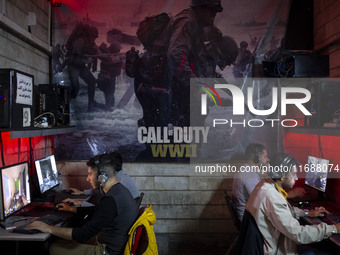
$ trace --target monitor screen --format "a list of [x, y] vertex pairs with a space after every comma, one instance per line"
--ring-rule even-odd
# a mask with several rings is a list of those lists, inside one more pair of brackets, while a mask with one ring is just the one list
[[29, 179], [29, 175], [28, 162], [23, 162], [15, 165], [7, 166], [1, 168], [1, 196], [2, 200], [1, 207], [1, 216], [2, 220], [12, 214], [18, 211], [30, 203], [31, 203], [31, 197]]
[[54, 155], [52, 155], [35, 161], [36, 172], [37, 174], [40, 191], [42, 193], [43, 193], [53, 188], [59, 184], [58, 174], [57, 169], [56, 163]]
[[329, 160], [316, 157], [312, 156], [308, 156], [308, 168], [306, 168], [305, 184], [320, 191], [325, 192], [326, 188], [327, 178], [328, 172]]

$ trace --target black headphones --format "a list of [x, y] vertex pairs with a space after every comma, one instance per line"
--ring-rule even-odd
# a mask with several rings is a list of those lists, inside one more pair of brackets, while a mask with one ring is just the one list
[[97, 167], [98, 175], [97, 179], [100, 184], [101, 187], [103, 187], [107, 181], [108, 180], [108, 176], [106, 172], [100, 170], [100, 165], [101, 165], [110, 161], [110, 160], [105, 159], [104, 163], [103, 161], [103, 157], [107, 154], [102, 154], [104, 155], [100, 155], [99, 158], [94, 161], [94, 162]]
[[293, 156], [289, 154], [288, 153], [282, 161], [280, 165], [282, 165], [284, 167], [288, 166], [288, 164], [291, 160], [293, 157]]
[[[278, 163], [274, 162], [276, 163], [275, 164], [273, 167], [281, 166], [282, 167], [289, 167], [290, 164], [291, 166], [291, 161], [293, 158], [293, 156], [289, 154], [283, 154], [285, 155], [283, 159]], [[270, 171], [269, 174], [270, 177], [275, 180], [281, 179], [284, 173], [284, 171]], [[275, 161], [275, 157], [274, 156], [274, 161]], [[278, 157], [277, 155], [276, 157]]]

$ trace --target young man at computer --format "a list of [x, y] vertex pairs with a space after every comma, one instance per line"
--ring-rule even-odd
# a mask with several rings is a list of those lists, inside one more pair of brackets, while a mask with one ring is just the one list
[[263, 238], [264, 244], [264, 254], [297, 254], [298, 247], [306, 249], [306, 246], [298, 246], [297, 243], [303, 244], [307, 244], [320, 241], [336, 233], [340, 233], [340, 223], [333, 225], [329, 225], [325, 223], [321, 223], [317, 225], [308, 225], [304, 226], [299, 223], [298, 219], [305, 216], [314, 217], [323, 216], [327, 211], [322, 207], [318, 207], [308, 212], [292, 206], [288, 203], [286, 190], [293, 187], [297, 178], [297, 174], [298, 161], [290, 155], [281, 153], [275, 156], [271, 161], [271, 170], [269, 173], [269, 177], [261, 181], [254, 189], [246, 205], [246, 211], [250, 213], [255, 220], [258, 228]]
[[[137, 185], [133, 179], [127, 174], [122, 170], [123, 160], [121, 154], [117, 152], [112, 152], [108, 154], [112, 157], [112, 159], [115, 163], [116, 179], [127, 188], [135, 199], [140, 196], [140, 194]], [[91, 199], [93, 203], [95, 203], [99, 196], [100, 198], [100, 193], [97, 189], [93, 189], [93, 188], [86, 190], [85, 188], [83, 191], [76, 188], [70, 188], [69, 190], [75, 195], [81, 195], [83, 194], [88, 195], [92, 195], [92, 199]], [[80, 200], [68, 198], [63, 201], [64, 202], [70, 202], [77, 206], [81, 206], [83, 203], [86, 206], [87, 203]], [[89, 166], [89, 162], [90, 162], [94, 160], [99, 156], [96, 156], [89, 160], [90, 161], [86, 164]], [[89, 181], [88, 177], [86, 181]], [[91, 166], [94, 167], [95, 169], [95, 166]]]
[[[42, 232], [48, 233], [67, 240], [71, 240], [74, 242], [55, 242], [51, 244], [50, 250], [50, 254], [60, 254], [64, 255], [69, 254], [103, 254], [104, 250], [109, 254], [122, 254], [128, 237], [128, 232], [138, 215], [138, 207], [129, 190], [116, 180], [116, 174], [113, 161], [111, 156], [103, 153], [95, 163], [98, 169], [98, 178], [96, 173], [90, 166], [88, 169], [88, 174], [90, 182], [93, 188], [97, 188], [97, 183], [99, 182], [104, 193], [105, 193], [99, 203], [89, 221], [79, 228], [67, 228], [54, 226], [50, 226], [44, 223], [36, 221], [29, 225], [28, 229], [36, 229]], [[92, 238], [95, 238], [97, 242], [92, 245], [84, 244], [79, 242], [86, 242]], [[78, 208], [74, 207], [74, 212], [87, 209], [91, 211], [91, 208]]]
[[[243, 166], [242, 165], [243, 170], [237, 173], [234, 177], [232, 187], [233, 201], [236, 207], [236, 213], [239, 220], [242, 221], [243, 215], [245, 209], [245, 205], [249, 198], [251, 193], [255, 187], [261, 180], [261, 171], [256, 171], [261, 169], [263, 167], [267, 167], [269, 163], [269, 159], [267, 151], [264, 145], [256, 143], [252, 143], [247, 146], [245, 152], [245, 162]], [[305, 192], [303, 188], [295, 188], [288, 192], [288, 198], [302, 197]]]

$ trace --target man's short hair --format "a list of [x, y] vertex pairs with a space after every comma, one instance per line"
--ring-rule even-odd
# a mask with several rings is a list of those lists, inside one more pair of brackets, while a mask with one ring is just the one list
[[115, 171], [117, 171], [117, 172], [121, 170], [122, 170], [123, 160], [121, 154], [117, 152], [112, 152], [108, 154], [111, 156], [114, 166]]
[[265, 149], [265, 146], [261, 144], [256, 143], [252, 143], [247, 146], [245, 152], [245, 158], [248, 160], [252, 160], [255, 164], [259, 163], [259, 158], [261, 154], [262, 154]]
[[105, 172], [108, 177], [110, 177], [115, 176], [115, 172], [117, 168], [121, 167], [121, 162], [118, 157], [113, 157], [110, 152], [110, 154], [105, 154], [97, 155], [93, 157], [87, 162], [87, 166], [92, 168], [99, 176], [100, 172]]
[[97, 161], [95, 160], [98, 160], [100, 155], [97, 155], [93, 157], [88, 160], [86, 164], [87, 166], [92, 168], [92, 170], [97, 171], [98, 171], [98, 168], [95, 162]]
[[274, 181], [280, 180], [282, 178], [292, 171], [293, 167], [294, 166], [298, 167], [299, 163], [292, 155], [283, 153], [278, 153], [272, 158], [270, 162], [270, 166], [268, 174], [270, 178]]

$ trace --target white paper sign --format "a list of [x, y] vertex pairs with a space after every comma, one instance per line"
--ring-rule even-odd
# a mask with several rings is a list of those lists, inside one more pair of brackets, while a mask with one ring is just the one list
[[17, 82], [16, 99], [16, 103], [20, 104], [29, 105], [33, 105], [33, 80], [31, 77], [18, 73], [16, 74]]

